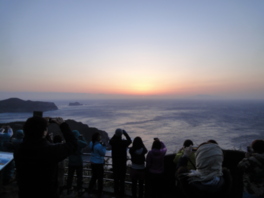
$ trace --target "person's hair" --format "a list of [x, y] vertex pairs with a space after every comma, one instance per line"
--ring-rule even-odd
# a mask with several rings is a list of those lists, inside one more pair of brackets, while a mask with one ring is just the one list
[[123, 133], [123, 130], [119, 128], [117, 128], [115, 132], [115, 135], [119, 137], [121, 137]]
[[188, 139], [184, 141], [183, 145], [184, 147], [188, 147], [192, 145], [193, 145], [193, 144], [192, 140]]
[[62, 141], [62, 137], [60, 135], [56, 135], [55, 137], [54, 135], [53, 142], [54, 143], [61, 143]]
[[23, 127], [24, 132], [26, 140], [27, 139], [35, 139], [42, 138], [45, 130], [47, 130], [48, 124], [46, 120], [44, 118], [35, 116], [34, 117], [28, 118]]
[[254, 151], [254, 152], [258, 153], [262, 154], [260, 153], [264, 153], [264, 140], [261, 140], [257, 139], [259, 140], [254, 140], [251, 145]]
[[100, 139], [98, 138], [102, 135], [98, 132], [97, 132], [93, 134], [92, 137], [92, 143], [93, 143], [91, 151], [92, 150], [93, 151], [94, 146], [95, 142], [96, 142]]
[[160, 141], [159, 140], [155, 140], [152, 145], [152, 149], [161, 149], [161, 145], [162, 146]]
[[136, 150], [141, 148], [144, 147], [143, 141], [142, 141], [141, 137], [137, 136], [133, 141], [132, 146], [132, 148]]
[[217, 141], [216, 141], [212, 139], [211, 139], [207, 141], [207, 143], [211, 143], [218, 144]]

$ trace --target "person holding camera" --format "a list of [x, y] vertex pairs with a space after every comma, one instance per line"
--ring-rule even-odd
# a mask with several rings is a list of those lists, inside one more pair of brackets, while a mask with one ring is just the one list
[[[184, 168], [184, 171], [193, 169], [194, 170], [196, 169], [195, 164], [195, 153], [196, 149], [194, 147], [193, 149], [193, 144], [192, 140], [188, 139], [184, 141], [183, 146], [178, 152], [178, 154], [177, 152], [173, 161], [176, 165], [176, 171], [175, 175], [177, 176], [178, 172], [181, 172]], [[188, 154], [188, 158], [185, 158], [187, 152], [190, 152], [190, 154]]]
[[249, 194], [246, 196], [255, 197], [264, 197], [264, 140], [254, 140], [251, 145], [252, 146], [248, 147], [248, 152], [245, 154], [245, 158], [241, 161], [239, 162], [238, 167], [243, 173], [243, 178], [245, 194]]
[[72, 132], [77, 140], [77, 145], [78, 143], [77, 149], [74, 153], [69, 156], [68, 167], [67, 189], [67, 193], [68, 195], [72, 193], [72, 185], [74, 173], [76, 170], [77, 180], [77, 187], [78, 195], [80, 196], [84, 193], [84, 189], [82, 188], [83, 180], [83, 164], [82, 153], [82, 149], [86, 147], [88, 144], [78, 130], [73, 130]]
[[[118, 127], [115, 132], [114, 136], [111, 138], [109, 143], [112, 147], [112, 162], [113, 166], [114, 182], [114, 194], [119, 197], [120, 196], [124, 196], [124, 192], [125, 188], [124, 184], [125, 182], [126, 171], [127, 165], [126, 166], [127, 158], [127, 151], [128, 147], [132, 142], [130, 137], [125, 130], [119, 129]], [[124, 135], [126, 139], [122, 139], [122, 135]]]
[[92, 135], [92, 140], [89, 145], [89, 146], [91, 150], [91, 155], [90, 159], [92, 171], [92, 176], [89, 185], [89, 193], [92, 193], [94, 187], [96, 183], [97, 180], [98, 182], [98, 197], [101, 197], [102, 195], [103, 190], [103, 186], [104, 166], [104, 157], [106, 153], [106, 148], [104, 143], [100, 142], [101, 140], [101, 134], [98, 132], [97, 132]]
[[19, 198], [37, 197], [40, 198], [58, 198], [59, 196], [57, 192], [58, 185], [57, 183], [58, 163], [69, 156], [71, 154], [77, 149], [77, 141], [70, 129], [67, 123], [66, 124], [62, 118], [53, 118], [53, 120], [60, 128], [66, 142], [61, 144], [49, 144], [45, 137], [47, 135], [48, 127], [48, 120], [41, 117], [35, 116], [28, 119], [25, 123], [23, 127], [24, 133], [24, 138], [18, 149], [14, 153], [14, 157], [16, 168], [16, 174], [19, 192]]
[[131, 160], [132, 164], [130, 170], [130, 175], [132, 182], [132, 197], [135, 198], [143, 198], [145, 175], [145, 155], [148, 151], [145, 146], [141, 138], [142, 137], [137, 136], [133, 141], [132, 147], [129, 150], [129, 152], [131, 156]]

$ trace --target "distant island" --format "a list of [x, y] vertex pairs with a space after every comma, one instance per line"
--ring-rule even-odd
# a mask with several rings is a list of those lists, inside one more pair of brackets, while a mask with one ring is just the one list
[[69, 106], [79, 106], [84, 105], [78, 102], [72, 102], [74, 103], [69, 103]]
[[44, 112], [45, 111], [58, 110], [58, 107], [52, 102], [31, 101], [29, 100], [26, 101], [18, 98], [17, 98], [8, 98], [10, 99], [2, 100], [0, 102], [0, 113], [16, 113], [27, 112], [40, 111]]

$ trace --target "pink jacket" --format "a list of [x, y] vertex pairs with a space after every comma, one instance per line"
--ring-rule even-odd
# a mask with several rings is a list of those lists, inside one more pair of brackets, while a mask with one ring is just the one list
[[148, 152], [146, 162], [146, 166], [148, 170], [150, 173], [159, 174], [163, 173], [164, 169], [164, 157], [167, 151], [167, 149], [164, 144], [165, 143], [161, 142], [161, 149], [153, 149]]

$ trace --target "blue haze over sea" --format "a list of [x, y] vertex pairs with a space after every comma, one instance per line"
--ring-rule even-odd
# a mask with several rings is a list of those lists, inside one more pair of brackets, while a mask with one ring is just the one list
[[[74, 102], [76, 101], [54, 101], [60, 110], [44, 112], [43, 117], [61, 117], [65, 119], [72, 119], [86, 124], [91, 127], [95, 127], [108, 133], [109, 137], [111, 138], [116, 128], [122, 128], [126, 130], [133, 139], [137, 136], [141, 136], [147, 148], [150, 149], [154, 137], [157, 137], [164, 142], [168, 149], [168, 153], [173, 153], [180, 149], [185, 139], [192, 139], [196, 147], [201, 143], [210, 139], [215, 139], [223, 149], [239, 149], [243, 150], [255, 139], [264, 139], [264, 101], [216, 101], [194, 100], [95, 100], [77, 101], [83, 104], [82, 106], [68, 106], [69, 102]], [[17, 121], [24, 121], [33, 115], [30, 113], [1, 113], [1, 123]]]

